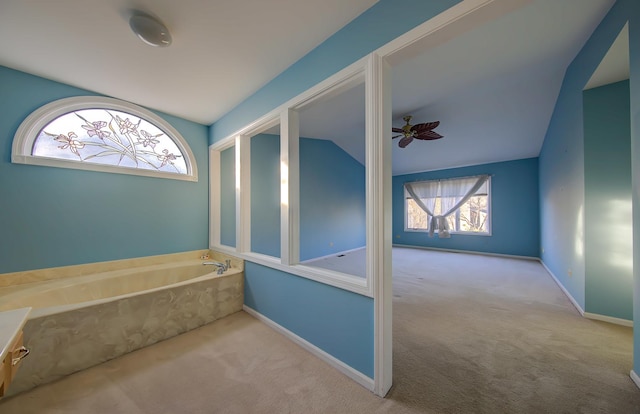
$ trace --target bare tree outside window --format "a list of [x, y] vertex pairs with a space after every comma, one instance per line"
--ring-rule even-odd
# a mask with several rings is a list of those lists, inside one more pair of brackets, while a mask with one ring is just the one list
[[480, 195], [471, 197], [468, 202], [461, 207], [459, 211], [459, 222], [460, 226], [458, 230], [466, 232], [487, 232], [488, 204], [488, 195]]
[[[490, 234], [490, 193], [488, 184], [481, 187], [482, 188], [454, 213], [448, 216], [447, 219], [451, 232], [456, 233], [465, 233]], [[429, 231], [430, 222], [432, 217], [427, 214], [411, 197], [405, 190], [406, 210], [406, 229], [416, 231]], [[443, 201], [450, 202], [448, 198], [444, 200], [440, 197], [421, 199], [420, 200], [427, 205], [433, 206], [433, 211], [434, 215], [442, 215]]]
[[420, 208], [415, 201], [410, 198], [407, 201], [407, 227], [411, 229], [415, 229], [428, 230], [428, 218], [427, 213]]

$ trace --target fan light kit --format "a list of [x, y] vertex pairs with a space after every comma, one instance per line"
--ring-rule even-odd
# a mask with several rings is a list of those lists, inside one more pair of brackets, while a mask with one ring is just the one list
[[157, 19], [143, 12], [135, 11], [128, 21], [132, 30], [142, 41], [149, 45], [157, 47], [168, 47], [172, 42], [172, 38], [166, 26]]
[[442, 138], [444, 137], [432, 130], [440, 125], [439, 121], [417, 124], [412, 126], [410, 123], [412, 116], [407, 115], [402, 118], [407, 123], [401, 128], [392, 128], [393, 132], [400, 134], [392, 137], [392, 139], [402, 137], [399, 141], [399, 147], [404, 148], [415, 139], [424, 140], [434, 140]]

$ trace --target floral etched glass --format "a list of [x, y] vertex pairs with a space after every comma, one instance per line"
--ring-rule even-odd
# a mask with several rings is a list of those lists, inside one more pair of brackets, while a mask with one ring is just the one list
[[165, 132], [155, 125], [133, 114], [111, 109], [83, 109], [69, 112], [56, 118], [41, 129], [33, 145], [32, 155], [81, 162], [160, 171], [181, 174], [188, 174], [185, 158], [177, 145]]

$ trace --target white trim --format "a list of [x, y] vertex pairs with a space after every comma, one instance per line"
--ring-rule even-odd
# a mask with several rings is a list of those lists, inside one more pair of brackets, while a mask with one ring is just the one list
[[243, 310], [263, 323], [286, 337], [312, 354], [339, 371], [368, 390], [373, 392], [374, 382], [372, 379], [331, 355], [304, 339], [256, 311], [243, 304]]
[[[492, 233], [488, 232], [482, 232], [460, 231], [449, 231], [449, 234], [454, 235], [465, 236], [492, 237]], [[404, 231], [406, 233], [423, 233], [428, 234], [429, 231], [424, 229], [418, 229], [406, 228], [406, 223]], [[434, 230], [434, 234], [438, 234], [438, 230]], [[405, 210], [405, 217], [406, 215], [406, 208]]]
[[640, 387], [640, 376], [637, 375], [634, 370], [631, 370], [630, 372], [630, 376], [632, 380], [639, 389]]
[[393, 244], [393, 247], [406, 248], [418, 249], [425, 250], [430, 250], [446, 252], [457, 253], [463, 253], [477, 255], [499, 257], [517, 259], [537, 261], [541, 260], [537, 257], [531, 256], [526, 256], [505, 254], [488, 252], [453, 249], [432, 247], [426, 246], [407, 245], [401, 244]]
[[588, 312], [584, 312], [583, 316], [588, 319], [602, 321], [610, 323], [627, 327], [633, 327], [634, 325], [633, 321], [625, 319], [607, 316], [606, 315], [596, 314]]
[[[362, 286], [362, 278], [348, 277], [343, 279], [338, 273], [313, 269], [297, 264], [295, 228], [297, 219], [293, 210], [282, 215], [282, 231], [289, 240], [280, 260], [251, 253], [240, 255], [247, 260], [358, 293], [374, 297], [374, 383], [372, 389], [377, 395], [385, 396], [392, 383], [392, 299], [391, 251], [392, 241], [391, 212], [391, 141], [386, 138], [391, 126], [391, 102], [389, 64], [415, 52], [415, 45], [425, 49], [441, 43], [485, 22], [503, 15], [528, 3], [533, 0], [465, 0], [427, 21], [405, 35], [398, 38], [285, 103], [252, 123], [211, 145], [212, 150], [220, 150], [231, 145], [230, 141], [237, 135], [251, 135], [256, 131], [264, 131], [267, 125], [283, 115], [290, 119], [294, 111], [315, 101], [324, 99], [361, 81], [365, 77], [366, 98], [367, 222], [367, 276]], [[281, 125], [281, 135], [287, 135], [286, 144], [291, 146], [290, 139], [297, 134], [297, 124], [288, 120], [285, 125]], [[297, 174], [287, 174], [290, 179]], [[292, 189], [287, 187], [289, 197]]]
[[251, 183], [250, 174], [251, 162], [250, 155], [251, 137], [244, 135], [236, 136], [235, 153], [235, 192], [236, 202], [235, 206], [236, 210], [236, 251], [241, 252], [247, 252], [251, 250]]
[[[169, 122], [151, 111], [128, 102], [112, 98], [97, 96], [78, 96], [60, 99], [41, 106], [30, 114], [21, 124], [16, 132], [13, 140], [11, 161], [15, 163], [102, 172], [123, 174], [197, 182], [198, 178], [197, 166], [194, 155], [185, 139]], [[75, 110], [89, 109], [100, 108], [111, 109], [128, 113], [144, 119], [162, 130], [176, 145], [184, 156], [187, 172], [183, 174], [160, 171], [91, 163], [87, 162], [37, 156], [32, 155], [33, 145], [40, 131], [50, 122], [59, 117]]]
[[379, 48], [375, 52], [383, 57], [392, 65], [401, 60], [411, 57], [428, 48], [433, 48], [486, 22], [520, 8], [532, 2], [534, 0], [464, 0]]
[[[233, 145], [234, 138], [238, 135], [246, 135], [253, 136], [265, 131], [279, 123], [282, 113], [291, 109], [300, 109], [314, 102], [314, 98], [321, 100], [337, 94], [353, 86], [358, 82], [362, 82], [364, 75], [366, 64], [368, 58], [364, 57], [350, 65], [304, 92], [284, 103], [253, 122], [210, 145], [213, 150], [221, 151]], [[281, 124], [281, 135], [283, 135], [285, 126]]]
[[221, 187], [221, 176], [220, 172], [221, 164], [221, 152], [210, 149], [209, 152], [209, 245], [220, 245], [221, 235], [220, 227], [221, 219], [221, 205], [220, 201]]
[[373, 297], [373, 293], [365, 278], [358, 276], [343, 273], [327, 269], [300, 264], [290, 265], [283, 264], [279, 258], [262, 254], [250, 252], [246, 253], [241, 253], [234, 249], [227, 246], [219, 245], [213, 245], [209, 248], [219, 250], [244, 260], [297, 276], [303, 277], [314, 281], [332, 286], [368, 297]]
[[374, 53], [370, 57], [366, 73], [366, 215], [367, 279], [371, 283], [374, 294], [374, 332], [375, 394], [384, 397], [392, 387], [392, 320], [392, 180], [391, 163], [392, 142], [389, 138], [392, 114], [391, 105], [391, 76], [389, 64], [380, 56]]
[[281, 128], [280, 145], [280, 170], [281, 175], [280, 190], [281, 202], [280, 206], [281, 220], [281, 260], [283, 265], [293, 265], [299, 262], [300, 245], [299, 240], [300, 228], [299, 224], [300, 212], [300, 162], [299, 150], [300, 146], [299, 125], [299, 119], [298, 112], [292, 109], [282, 110], [280, 121]]
[[241, 258], [241, 255], [238, 254], [235, 248], [236, 247], [232, 247], [224, 245], [217, 243], [219, 244], [210, 244], [209, 249], [219, 251], [219, 252], [231, 255], [235, 257]]
[[584, 317], [585, 312], [576, 300], [562, 284], [559, 280], [553, 273], [540, 258], [539, 261], [556, 283], [573, 305], [580, 314], [580, 315]]
[[274, 110], [266, 115], [253, 122], [244, 128], [240, 129], [234, 134], [232, 134], [208, 146], [215, 151], [223, 151], [234, 146], [235, 144], [235, 138], [239, 135], [244, 135], [252, 137], [268, 130], [278, 125], [280, 121], [280, 111]]
[[[316, 102], [327, 99], [365, 81], [369, 57], [361, 59], [253, 122], [210, 146], [210, 150], [222, 151], [233, 146], [237, 136], [253, 136], [280, 124], [281, 147], [281, 185], [286, 185], [286, 192], [281, 186], [281, 196], [285, 194], [287, 203], [281, 203], [281, 254], [280, 263], [276, 264], [268, 256], [252, 253], [247, 248], [244, 252], [236, 239], [237, 248], [232, 253], [254, 262], [329, 285], [371, 297], [373, 293], [372, 283], [369, 277], [364, 278], [298, 264], [299, 260], [299, 123], [297, 109], [303, 108]], [[220, 245], [219, 239], [210, 240], [211, 248], [229, 251], [229, 247]], [[212, 215], [210, 219], [218, 221], [211, 224], [212, 229], [219, 228], [221, 218]], [[220, 194], [216, 194], [212, 199], [219, 199]], [[286, 166], [287, 171], [282, 170], [282, 166]]]
[[224, 139], [217, 142], [216, 143], [209, 146], [210, 150], [218, 152], [222, 152], [226, 150], [235, 146], [236, 142], [236, 137], [241, 134], [237, 134], [239, 135], [233, 135], [229, 136]]
[[583, 317], [588, 319], [602, 321], [618, 325], [629, 327], [633, 327], [633, 321], [620, 318], [611, 317], [609, 316], [585, 312], [575, 299], [569, 292], [562, 284], [559, 280], [547, 266], [542, 259], [538, 259], [538, 260], [573, 305]]

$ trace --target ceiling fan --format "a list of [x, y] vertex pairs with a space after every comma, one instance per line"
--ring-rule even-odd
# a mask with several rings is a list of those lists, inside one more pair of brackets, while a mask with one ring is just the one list
[[410, 123], [412, 116], [408, 115], [403, 117], [403, 120], [407, 123], [401, 128], [392, 128], [392, 131], [401, 135], [392, 136], [392, 139], [402, 137], [399, 141], [399, 147], [404, 148], [415, 139], [426, 140], [434, 140], [442, 138], [443, 136], [433, 131], [440, 123], [439, 121], [417, 124], [412, 126]]

